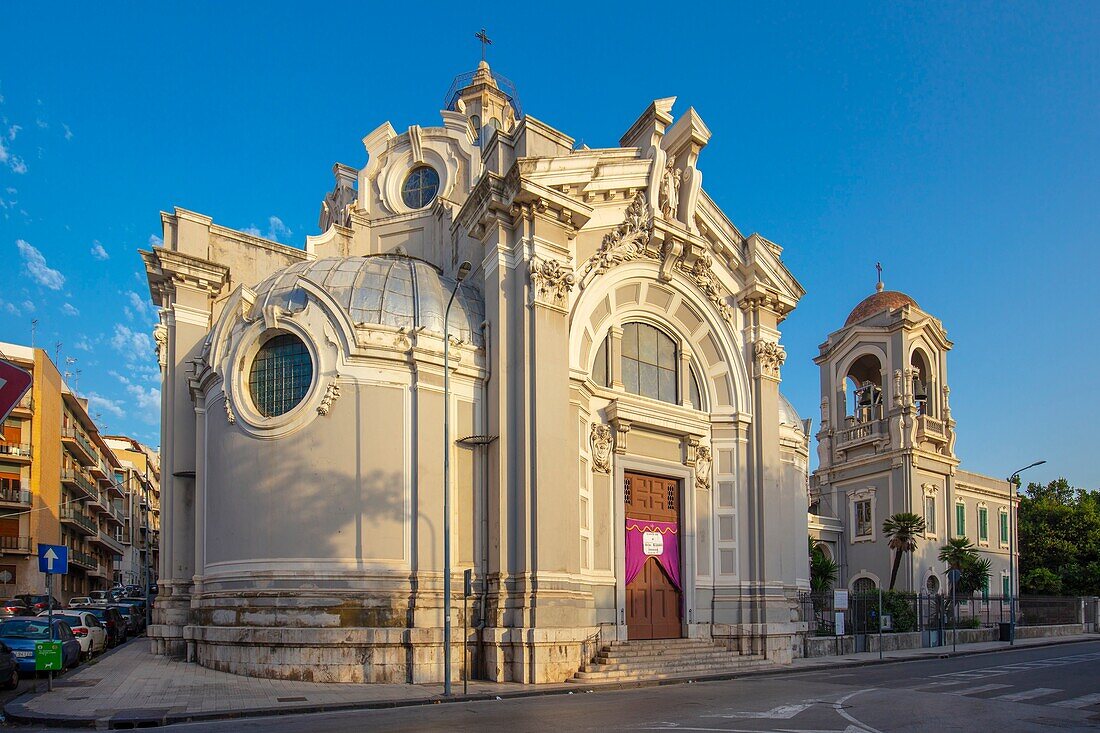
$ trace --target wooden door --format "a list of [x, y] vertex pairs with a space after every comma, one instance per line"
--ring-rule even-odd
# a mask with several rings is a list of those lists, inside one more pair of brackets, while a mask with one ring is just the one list
[[[649, 557], [626, 591], [628, 639], [651, 639], [678, 638], [682, 636], [681, 615], [681, 594], [655, 558]], [[640, 474], [626, 473], [624, 491], [626, 516], [631, 519], [679, 523], [680, 492], [678, 480]], [[680, 541], [677, 533], [675, 541]]]

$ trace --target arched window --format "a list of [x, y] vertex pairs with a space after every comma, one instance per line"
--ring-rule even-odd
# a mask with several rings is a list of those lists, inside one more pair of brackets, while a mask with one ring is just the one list
[[610, 373], [608, 361], [608, 343], [606, 337], [598, 349], [593, 363], [591, 375], [594, 382], [599, 385], [605, 387], [610, 386]]
[[676, 344], [668, 335], [650, 325], [641, 323], [628, 323], [623, 326], [621, 367], [624, 387], [628, 392], [674, 404], [678, 404], [678, 358]]
[[878, 358], [871, 354], [864, 354], [851, 365], [846, 378], [852, 383], [853, 413], [856, 422], [861, 423], [882, 419], [885, 415], [882, 382], [881, 364]]
[[855, 580], [853, 584], [853, 591], [856, 593], [866, 593], [876, 590], [876, 583], [872, 578], [866, 577], [862, 577]]
[[260, 348], [253, 360], [249, 376], [249, 388], [252, 399], [258, 411], [266, 417], [274, 417], [284, 414], [299, 404], [304, 398], [312, 382], [313, 366], [309, 352], [304, 343], [295, 335], [283, 333], [267, 340]]
[[688, 385], [689, 397], [689, 404], [696, 410], [702, 411], [703, 407], [700, 386], [694, 368], [690, 366], [689, 371], [689, 381]]
[[474, 130], [475, 135], [474, 146], [480, 146], [481, 142], [481, 120], [480, 116], [475, 114], [471, 116], [471, 124]]

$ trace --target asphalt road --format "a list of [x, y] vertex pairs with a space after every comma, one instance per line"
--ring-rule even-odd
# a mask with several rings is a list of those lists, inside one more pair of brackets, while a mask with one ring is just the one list
[[171, 726], [173, 733], [259, 733], [301, 731], [328, 733], [374, 730], [397, 731], [652, 731], [669, 730], [759, 733], [892, 733], [896, 731], [985, 731], [1100, 730], [1100, 641], [981, 655], [708, 683], [686, 684], [594, 693], [579, 688], [575, 694], [472, 703], [457, 703], [384, 710], [259, 718]]

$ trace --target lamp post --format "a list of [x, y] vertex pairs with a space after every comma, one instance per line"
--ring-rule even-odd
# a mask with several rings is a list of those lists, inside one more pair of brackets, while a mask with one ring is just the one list
[[1018, 499], [1018, 490], [1020, 483], [1020, 473], [1031, 468], [1044, 464], [1046, 460], [1040, 460], [1014, 471], [1008, 479], [1010, 486], [1010, 516], [1009, 539], [1010, 564], [1009, 573], [1010, 631], [1010, 645], [1014, 646], [1016, 615], [1016, 556], [1018, 549], [1018, 542], [1014, 541], [1016, 534], [1016, 513], [1015, 506]]
[[451, 683], [451, 557], [450, 548], [451, 520], [450, 497], [451, 492], [450, 479], [450, 454], [451, 450], [449, 412], [449, 313], [455, 299], [460, 284], [470, 272], [472, 264], [468, 261], [463, 261], [457, 271], [454, 285], [445, 310], [444, 325], [444, 456], [443, 464], [444, 480], [444, 536], [443, 540], [444, 566], [444, 697], [452, 696]]

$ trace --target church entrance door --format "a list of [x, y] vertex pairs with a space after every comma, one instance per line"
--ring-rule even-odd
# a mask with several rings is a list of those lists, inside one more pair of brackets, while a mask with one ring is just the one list
[[[653, 639], [678, 638], [682, 636], [681, 618], [682, 596], [680, 588], [679, 539], [680, 489], [678, 480], [635, 473], [626, 473], [624, 490], [627, 531], [627, 547], [628, 583], [626, 589], [628, 639]], [[629, 579], [633, 567], [637, 573]]]

